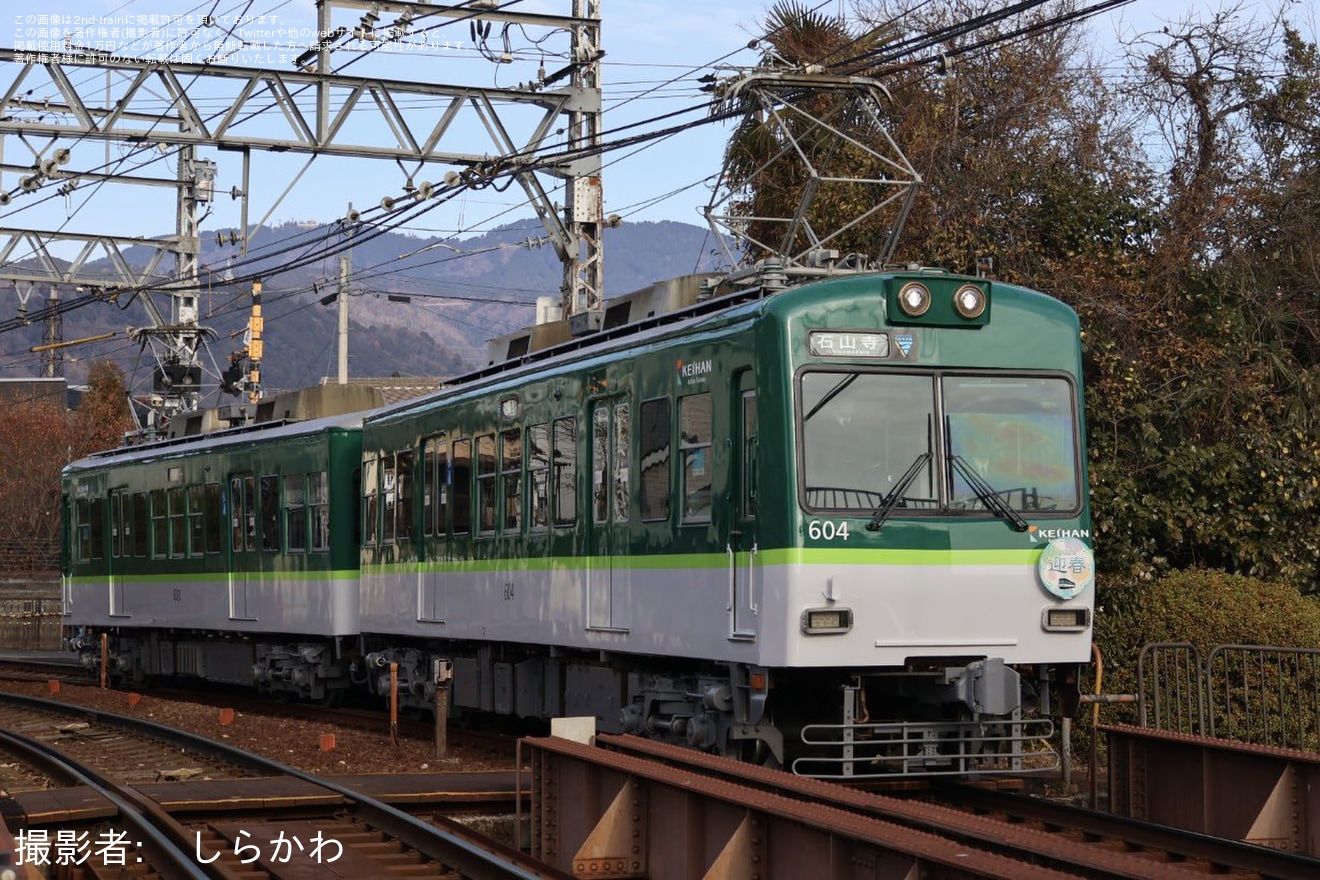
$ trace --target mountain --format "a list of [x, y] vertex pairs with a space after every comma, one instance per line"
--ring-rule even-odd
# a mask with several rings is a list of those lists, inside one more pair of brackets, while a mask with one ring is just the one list
[[[558, 303], [562, 268], [538, 220], [529, 218], [463, 239], [421, 238], [393, 233], [358, 232], [350, 252], [349, 347], [351, 376], [450, 376], [485, 362], [486, 340], [534, 323], [537, 296], [548, 296]], [[268, 391], [312, 386], [337, 374], [337, 301], [321, 304], [338, 291], [339, 255], [315, 258], [324, 226], [290, 223], [259, 231], [248, 245], [251, 258], [238, 267], [234, 248], [219, 249], [211, 232], [204, 238], [200, 261], [204, 268], [199, 309], [202, 324], [216, 332], [203, 359], [207, 386], [214, 386], [232, 351], [241, 347], [249, 313], [251, 284], [225, 282], [236, 274], [260, 274], [263, 283], [264, 349], [260, 378]], [[708, 230], [694, 225], [667, 221], [633, 223], [605, 231], [604, 270], [606, 299], [665, 279], [712, 268]], [[89, 361], [110, 357], [122, 367], [134, 392], [150, 387], [153, 355], [127, 339], [126, 327], [151, 325], [142, 305], [131, 303], [94, 303], [63, 315], [62, 339], [73, 340], [116, 331], [114, 340], [65, 349], [65, 374], [73, 384], [83, 381]], [[40, 360], [27, 350], [43, 342], [40, 320], [29, 326], [0, 334], [0, 352], [12, 378], [37, 374]], [[46, 304], [35, 291], [28, 305], [34, 318]], [[141, 266], [148, 253], [128, 251], [129, 261]], [[233, 402], [235, 398], [209, 395], [206, 404]]]

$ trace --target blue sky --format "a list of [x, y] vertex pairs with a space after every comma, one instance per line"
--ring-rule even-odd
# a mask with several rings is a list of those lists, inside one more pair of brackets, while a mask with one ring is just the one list
[[[673, 111], [698, 107], [704, 99], [691, 82], [710, 63], [752, 65], [758, 56], [746, 46], [767, 3], [705, 0], [699, 4], [633, 0], [602, 0], [606, 129]], [[29, 13], [4, 13], [0, 45], [31, 49], [41, 34], [41, 16], [61, 16], [60, 31], [100, 49], [99, 36], [138, 53], [189, 52], [188, 33], [216, 36], [233, 15], [246, 11], [250, 24], [237, 32], [250, 42], [221, 61], [292, 69], [291, 54], [316, 26], [312, 0], [53, 0]], [[718, 171], [727, 128], [712, 124], [643, 148], [607, 154], [604, 175], [605, 209], [631, 220], [666, 219], [702, 223], [699, 208], [710, 199], [709, 182]], [[253, 161], [249, 222], [326, 221], [344, 215], [350, 202], [359, 209], [376, 206], [384, 196], [400, 196], [408, 171], [387, 160], [319, 159], [309, 164], [305, 156], [261, 153]], [[508, 86], [533, 77], [541, 63], [551, 72], [563, 64], [553, 53], [567, 46], [562, 36], [535, 43], [545, 32], [511, 33], [513, 64], [497, 64], [479, 56], [465, 24], [432, 35], [430, 44], [376, 52], [344, 73], [417, 78], [482, 86]], [[4, 211], [3, 226], [146, 235], [169, 233], [174, 226], [174, 195], [168, 188], [84, 184], [60, 197], [49, 183], [35, 198], [20, 196]], [[529, 215], [520, 187], [500, 193], [491, 188], [470, 192], [411, 223], [407, 230], [419, 236], [458, 235]], [[1136, 0], [1096, 19], [1090, 25], [1098, 47], [1113, 46], [1117, 36], [1157, 29], [1163, 22], [1183, 20], [1192, 10], [1218, 8], [1185, 0]], [[241, 182], [241, 164], [233, 154], [202, 151], [217, 162], [216, 198], [202, 227], [203, 235], [240, 224], [239, 203], [227, 194]], [[70, 169], [139, 165], [142, 173], [173, 177], [172, 161], [143, 165], [143, 155], [88, 142], [74, 145]], [[526, 0], [516, 8], [564, 16], [571, 10], [571, 0]], [[445, 168], [412, 169], [416, 180], [439, 180]], [[4, 161], [23, 162], [23, 152], [8, 139]], [[488, 44], [498, 54], [502, 49], [497, 25]], [[4, 189], [13, 191], [18, 175], [5, 175]], [[215, 13], [217, 25], [204, 26], [202, 15]], [[842, 4], [828, 3], [823, 11], [838, 12]], [[352, 57], [337, 53], [337, 64]]]

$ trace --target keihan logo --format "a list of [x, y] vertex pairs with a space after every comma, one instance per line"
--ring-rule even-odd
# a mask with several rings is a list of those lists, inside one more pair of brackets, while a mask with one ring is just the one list
[[1040, 529], [1034, 525], [1028, 527], [1027, 534], [1031, 543], [1045, 543], [1060, 538], [1083, 538], [1088, 539], [1092, 536], [1089, 530], [1075, 529]]
[[681, 359], [676, 363], [681, 376], [687, 379], [691, 379], [705, 376], [713, 371], [712, 362], [710, 359], [690, 362], [685, 364]]

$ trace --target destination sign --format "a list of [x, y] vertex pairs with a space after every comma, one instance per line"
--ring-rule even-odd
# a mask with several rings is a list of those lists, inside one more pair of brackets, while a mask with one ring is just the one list
[[889, 357], [889, 336], [885, 333], [863, 333], [844, 331], [811, 331], [808, 336], [810, 353], [814, 356], [882, 359]]

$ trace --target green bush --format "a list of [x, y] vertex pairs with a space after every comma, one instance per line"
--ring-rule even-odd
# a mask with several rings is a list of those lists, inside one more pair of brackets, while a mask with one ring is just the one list
[[[1289, 585], [1214, 570], [1194, 569], [1171, 572], [1153, 581], [1130, 587], [1101, 589], [1094, 636], [1104, 658], [1104, 693], [1136, 693], [1139, 654], [1144, 645], [1159, 642], [1191, 642], [1206, 662], [1214, 646], [1231, 644], [1320, 649], [1320, 603]], [[1241, 662], [1239, 655], [1230, 654], [1210, 672], [1216, 691], [1214, 706], [1218, 734], [1223, 735], [1226, 727], [1240, 738], [1264, 741], [1255, 729], [1264, 716], [1285, 717], [1313, 728], [1314, 697], [1295, 701], [1286, 695], [1314, 692], [1320, 659], [1268, 654], [1263, 664]], [[1101, 723], [1136, 723], [1136, 707], [1102, 707]], [[1175, 663], [1161, 669], [1165, 707], [1175, 704], [1169, 689], [1182, 671]], [[1224, 696], [1227, 685], [1235, 695], [1241, 690], [1248, 697]], [[1249, 729], [1231, 727], [1250, 717]]]
[[[1100, 589], [1094, 636], [1103, 653], [1107, 676], [1130, 673], [1130, 682], [1135, 683], [1137, 657], [1142, 645], [1154, 642], [1191, 642], [1204, 654], [1219, 644], [1246, 644], [1320, 648], [1320, 602], [1302, 595], [1290, 585], [1214, 570], [1192, 569], [1172, 572], [1137, 586]], [[1105, 690], [1114, 692], [1107, 680]]]

